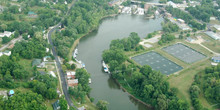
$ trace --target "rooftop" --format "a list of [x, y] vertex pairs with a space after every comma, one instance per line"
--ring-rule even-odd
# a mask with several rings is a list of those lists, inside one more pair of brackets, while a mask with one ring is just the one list
[[212, 57], [212, 59], [216, 60], [220, 60], [220, 56], [216, 56]]

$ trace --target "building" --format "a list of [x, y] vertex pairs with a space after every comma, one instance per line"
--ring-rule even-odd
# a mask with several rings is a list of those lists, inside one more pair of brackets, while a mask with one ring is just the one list
[[177, 8], [177, 5], [171, 1], [168, 1], [167, 4], [168, 6], [172, 6], [173, 8]]
[[59, 110], [60, 109], [59, 100], [58, 100], [52, 104], [53, 108], [53, 110]]
[[108, 3], [110, 5], [108, 6], [113, 6], [120, 2], [120, 0], [114, 0]]
[[172, 14], [171, 14], [167, 12], [166, 11], [165, 16], [169, 18], [172, 17]]
[[77, 109], [79, 110], [86, 110], [84, 106], [83, 106], [79, 108]]
[[182, 24], [186, 23], [185, 22], [185, 21], [181, 19], [177, 19], [178, 22]]
[[210, 17], [210, 20], [216, 20], [216, 18], [214, 17]]
[[45, 56], [43, 59], [44, 62], [46, 62], [50, 60], [51, 60], [51, 56]]
[[220, 63], [220, 56], [214, 56], [213, 58], [212, 56], [212, 61], [216, 63]]
[[56, 76], [54, 72], [52, 71], [50, 71], [47, 73], [56, 78]]
[[187, 37], [186, 40], [191, 43], [195, 41], [196, 40], [190, 37]]
[[46, 52], [48, 53], [50, 49], [48, 48], [46, 48]]
[[35, 12], [31, 11], [29, 11], [28, 14], [29, 17], [37, 17], [37, 14]]
[[4, 54], [5, 55], [10, 56], [11, 55], [11, 51], [7, 50], [3, 52]]
[[144, 11], [147, 12], [148, 10], [148, 9], [152, 6], [146, 3], [144, 6]]
[[44, 68], [45, 66], [45, 62], [41, 62], [43, 61], [40, 59], [34, 59], [32, 62], [32, 66], [35, 66], [39, 68]]
[[74, 79], [75, 78], [75, 74], [77, 74], [73, 71], [68, 71], [66, 72], [67, 76], [67, 79]]
[[214, 25], [213, 27], [219, 31], [220, 31], [220, 25]]
[[4, 31], [4, 33], [0, 33], [0, 38], [4, 37], [6, 37], [4, 36], [9, 37], [14, 34], [14, 32]]
[[220, 36], [217, 34], [211, 31], [208, 31], [204, 33], [206, 34], [212, 38], [216, 40], [219, 40], [220, 38]]
[[78, 79], [73, 79], [66, 81], [68, 82], [68, 86], [71, 87], [77, 86], [78, 84]]

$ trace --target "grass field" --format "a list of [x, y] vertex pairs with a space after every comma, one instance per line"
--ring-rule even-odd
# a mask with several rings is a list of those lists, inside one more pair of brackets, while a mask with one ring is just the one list
[[75, 106], [79, 108], [80, 107], [84, 106], [86, 109], [87, 110], [97, 110], [97, 109], [94, 103], [93, 104], [87, 96], [86, 98], [86, 102], [84, 104], [80, 104], [79, 101], [78, 102], [75, 98], [71, 97], [72, 101]]
[[205, 42], [202, 43], [202, 44], [210, 49], [215, 52], [220, 53], [220, 41], [216, 40], [213, 39], [205, 34], [200, 34], [205, 41]]
[[211, 63], [208, 58], [207, 59], [200, 61], [196, 63], [195, 63], [187, 68], [186, 68], [182, 71], [178, 74], [180, 75], [174, 75], [168, 78], [168, 80], [170, 84], [171, 88], [172, 87], [178, 88], [179, 92], [178, 93], [178, 97], [187, 101], [188, 103], [189, 101], [191, 106], [190, 94], [189, 96], [189, 91], [188, 91], [191, 85], [194, 80], [194, 76], [199, 72], [205, 69], [205, 67], [210, 66], [210, 62]]
[[24, 59], [20, 59], [20, 61], [18, 63], [24, 67], [24, 69], [30, 73], [33, 73], [32, 62], [32, 60]]

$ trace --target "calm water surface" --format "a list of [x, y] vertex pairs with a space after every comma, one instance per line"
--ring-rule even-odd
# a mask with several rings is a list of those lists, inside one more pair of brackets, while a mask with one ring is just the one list
[[111, 40], [125, 38], [123, 37], [128, 37], [128, 35], [132, 32], [137, 32], [141, 38], [145, 38], [147, 34], [152, 32], [154, 31], [161, 30], [161, 25], [160, 25], [163, 20], [163, 18], [152, 19], [148, 20], [143, 16], [121, 15], [115, 17], [111, 18], [104, 19], [100, 25], [97, 31], [95, 31], [91, 33], [87, 36], [81, 39], [79, 44], [78, 47], [79, 53], [77, 57], [78, 60], [82, 60], [85, 63], [87, 71], [91, 74], [92, 84], [90, 85], [92, 89], [90, 96], [94, 98], [95, 98], [95, 103], [99, 100], [105, 100], [109, 102], [108, 106], [109, 110], [148, 110], [150, 109], [145, 106], [135, 101], [135, 100], [128, 96], [128, 94], [122, 91], [118, 86], [110, 77], [108, 74], [102, 72], [102, 66], [101, 62], [102, 58], [102, 54], [103, 50], [108, 49], [110, 44]]

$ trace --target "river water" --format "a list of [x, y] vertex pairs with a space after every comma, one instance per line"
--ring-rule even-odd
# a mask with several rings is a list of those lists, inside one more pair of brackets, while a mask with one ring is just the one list
[[89, 86], [93, 89], [92, 90], [90, 94], [91, 97], [95, 98], [95, 103], [99, 100], [105, 100], [109, 102], [108, 106], [109, 110], [145, 110], [149, 109], [147, 107], [131, 98], [128, 94], [122, 91], [114, 81], [110, 77], [107, 73], [102, 72], [102, 66], [101, 62], [102, 58], [102, 54], [103, 50], [108, 49], [110, 44], [111, 40], [125, 38], [123, 37], [128, 37], [128, 35], [132, 32], [137, 32], [140, 37], [142, 38], [146, 37], [147, 34], [152, 32], [154, 31], [161, 30], [161, 25], [160, 25], [163, 20], [163, 18], [151, 19], [147, 19], [143, 16], [125, 15], [122, 14], [115, 17], [108, 18], [104, 19], [97, 30], [91, 33], [87, 36], [81, 39], [79, 44], [77, 48], [78, 48], [79, 53], [77, 57], [78, 60], [82, 60], [85, 63], [87, 71], [91, 74], [92, 84]]

